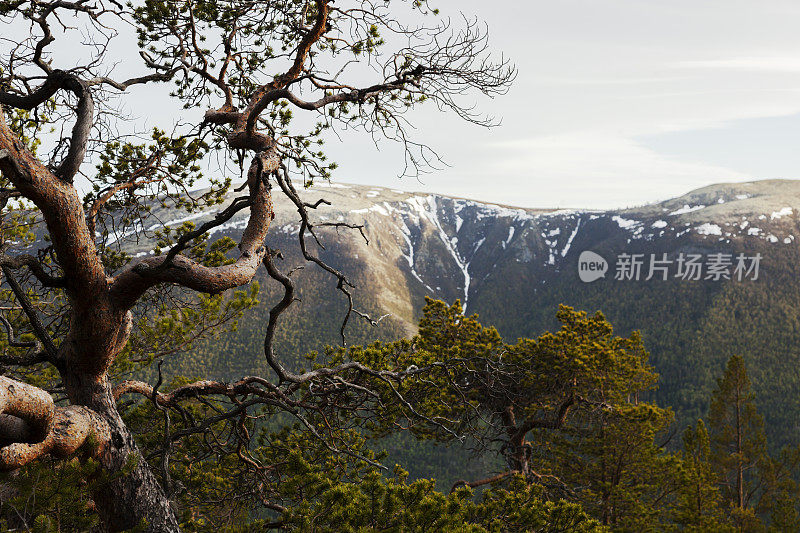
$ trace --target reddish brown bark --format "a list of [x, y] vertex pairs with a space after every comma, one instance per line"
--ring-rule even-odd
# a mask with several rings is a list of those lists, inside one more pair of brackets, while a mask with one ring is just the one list
[[[189, 289], [214, 294], [248, 283], [265, 258], [269, 275], [285, 286], [284, 298], [272, 311], [264, 348], [267, 360], [281, 381], [298, 383], [353, 370], [376, 376], [377, 372], [352, 362], [295, 375], [282, 366], [274, 355], [272, 343], [277, 317], [294, 300], [291, 280], [277, 270], [266, 253], [265, 239], [273, 216], [268, 177], [275, 172], [280, 189], [296, 204], [302, 223], [297, 237], [304, 257], [338, 278], [338, 288], [347, 296], [349, 308], [341, 327], [342, 337], [350, 313], [369, 318], [355, 309], [345, 276], [305, 249], [305, 233], [314, 233], [305, 207], [292, 186], [280, 157], [325, 176], [316, 154], [292, 148], [303, 136], [286, 135], [260, 114], [280, 100], [307, 111], [348, 102], [373, 108], [362, 114], [367, 131], [392, 130], [388, 137], [407, 141], [399, 115], [407, 109], [407, 102], [431, 98], [470, 122], [492, 124], [455, 103], [466, 88], [476, 88], [487, 95], [502, 94], [516, 73], [504, 60], [495, 65], [483, 56], [485, 38], [473, 23], [440, 44], [433, 35], [430, 48], [406, 49], [420, 57], [393, 62], [375, 84], [362, 88], [332, 78], [314, 65], [313, 53], [333, 49], [330, 45], [315, 47], [328, 31], [338, 34], [350, 24], [354, 43], [374, 30], [368, 11], [338, 9], [328, 0], [315, 0], [295, 12], [296, 5], [274, 6], [270, 3], [242, 3], [243, 13], [254, 11], [264, 20], [283, 20], [297, 34], [286, 71], [262, 77], [272, 64], [242, 69], [244, 52], [235, 41], [243, 34], [235, 19], [222, 31], [220, 48], [203, 49], [202, 21], [191, 2], [174, 11], [180, 22], [160, 27], [166, 41], [178, 41], [182, 52], [159, 50], [156, 41], [139, 53], [151, 73], [119, 82], [98, 73], [110, 66], [102, 63], [104, 48], [100, 45], [90, 66], [69, 64], [64, 70], [55, 69], [45, 48], [56, 40], [48, 22], [62, 13], [87, 15], [105, 38], [108, 27], [100, 24], [99, 17], [124, 11], [84, 2], [34, 2], [29, 9], [14, 5], [5, 10], [28, 20], [41, 35], [21, 44], [20, 61], [44, 76], [39, 88], [30, 88], [31, 79], [5, 71], [0, 104], [18, 109], [34, 110], [66, 90], [71, 96], [67, 109], [75, 113], [71, 133], [58, 144], [67, 148], [62, 161], [51, 169], [36, 158], [7, 126], [0, 107], [0, 172], [15, 188], [0, 191], [0, 206], [12, 196], [30, 199], [42, 213], [62, 277], [52, 277], [31, 257], [0, 257], [0, 265], [9, 284], [14, 284], [10, 271], [25, 266], [46, 287], [64, 287], [69, 305], [69, 330], [63, 339], [49, 339], [34, 310], [21, 305], [45, 351], [24, 359], [31, 364], [47, 360], [59, 370], [70, 407], [58, 408], [42, 390], [22, 401], [10, 401], [0, 407], [0, 455], [10, 469], [46, 453], [56, 455], [79, 452], [93, 433], [101, 443], [91, 451], [107, 473], [116, 474], [94, 494], [97, 510], [110, 530], [127, 529], [145, 524], [148, 531], [178, 531], [177, 521], [168, 499], [119, 416], [107, 371], [130, 337], [131, 309], [146, 291], [159, 284], [175, 284]], [[227, 149], [254, 154], [247, 181], [249, 195], [233, 207], [249, 207], [251, 214], [239, 245], [239, 256], [229, 266], [207, 267], [179, 254], [179, 246], [161, 256], [144, 259], [108, 278], [95, 243], [94, 222], [102, 206], [127, 189], [133, 191], [148, 179], [135, 171], [101, 188], [94, 203], [86, 211], [72, 182], [84, 161], [94, 120], [94, 97], [104, 95], [97, 87], [112, 87], [122, 92], [131, 85], [170, 80], [179, 72], [188, 86], [185, 102], [200, 102], [207, 85], [223, 92], [224, 104], [207, 112], [199, 130], [214, 124], [227, 140]], [[239, 387], [252, 395], [265, 394], [246, 379], [229, 385], [203, 381], [182, 390], [225, 394], [228, 387]], [[153, 392], [143, 384], [127, 384], [115, 392]], [[157, 406], [182, 393], [178, 391], [153, 396]], [[316, 96], [307, 101], [300, 98], [303, 84], [310, 84]], [[0, 391], [13, 400], [10, 383], [0, 382]], [[292, 40], [283, 33], [275, 38], [283, 47]], [[229, 67], [237, 69], [236, 79], [226, 74]], [[19, 301], [25, 297], [21, 289], [13, 292]], [[387, 21], [393, 32], [402, 27]], [[73, 439], [64, 439], [60, 427]], [[225, 57], [212, 57], [220, 49]]]
[[46, 454], [65, 458], [81, 449], [91, 434], [94, 449], [88, 452], [96, 458], [108, 473], [125, 473], [111, 478], [94, 495], [95, 504], [106, 525], [114, 532], [146, 524], [148, 531], [178, 531], [177, 521], [169, 500], [153, 474], [120, 416], [106, 374], [118, 353], [124, 348], [131, 331], [130, 309], [149, 287], [163, 283], [178, 284], [201, 292], [216, 293], [248, 283], [252, 279], [266, 252], [264, 243], [272, 216], [272, 204], [266, 177], [278, 168], [278, 155], [268, 148], [259, 154], [248, 178], [250, 197], [250, 217], [239, 246], [240, 254], [234, 264], [217, 267], [206, 267], [179, 255], [150, 258], [129, 268], [112, 280], [106, 277], [78, 192], [70, 182], [52, 172], [30, 153], [8, 127], [0, 110], [0, 170], [25, 197], [33, 201], [43, 214], [60, 266], [64, 273], [63, 282], [71, 308], [69, 333], [60, 344], [52, 361], [60, 371], [71, 406], [57, 409], [47, 392], [0, 377], [0, 436], [4, 445], [0, 448], [0, 468], [9, 469], [17, 468]]

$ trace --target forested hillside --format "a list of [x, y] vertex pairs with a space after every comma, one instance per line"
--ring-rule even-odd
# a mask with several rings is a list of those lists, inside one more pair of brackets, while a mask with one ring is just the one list
[[[349, 344], [395, 339], [412, 334], [426, 296], [465, 303], [467, 314], [477, 313], [485, 324], [493, 324], [508, 341], [554, 328], [559, 303], [590, 311], [602, 310], [622, 335], [639, 329], [660, 379], [658, 389], [650, 394], [655, 401], [676, 411], [679, 430], [705, 412], [714, 381], [730, 355], [742, 355], [750, 366], [753, 385], [772, 441], [776, 447], [800, 438], [800, 399], [793, 393], [800, 384], [800, 330], [796, 310], [800, 305], [800, 278], [797, 215], [800, 210], [800, 186], [796, 182], [775, 180], [740, 184], [711, 186], [662, 203], [620, 211], [599, 212], [520, 209], [432, 195], [419, 195], [392, 190], [339, 184], [323, 185], [305, 192], [307, 199], [329, 198], [337, 208], [319, 207], [318, 220], [362, 224], [367, 243], [358, 230], [318, 228], [324, 248], [320, 256], [353, 277], [355, 306], [383, 318], [376, 327], [352, 317], [345, 331]], [[279, 344], [283, 356], [302, 365], [304, 353], [341, 343], [339, 330], [346, 306], [333, 278], [310, 265], [295, 273], [301, 303], [287, 313]], [[209, 369], [221, 376], [235, 376], [265, 368], [262, 348], [266, 311], [274, 302], [277, 285], [261, 278], [260, 304], [246, 316], [246, 328], [200, 345], [172, 371], [199, 375]], [[615, 280], [615, 257], [621, 253], [667, 255], [674, 262], [679, 253], [708, 255], [718, 253], [762, 255], [757, 279], [688, 280], [675, 277], [675, 262], [666, 282], [658, 275], [646, 282], [648, 264], [645, 260], [640, 280]], [[271, 243], [282, 251], [286, 270], [304, 263], [288, 232], [298, 227], [292, 207], [278, 203], [275, 225], [284, 230]], [[606, 276], [590, 284], [578, 280], [577, 259], [583, 250], [593, 250], [610, 261]], [[237, 236], [235, 218], [222, 233]], [[146, 243], [139, 243], [130, 253], [146, 253]], [[200, 223], [208, 213], [199, 215], [191, 222]], [[185, 221], [163, 221], [173, 227]]]

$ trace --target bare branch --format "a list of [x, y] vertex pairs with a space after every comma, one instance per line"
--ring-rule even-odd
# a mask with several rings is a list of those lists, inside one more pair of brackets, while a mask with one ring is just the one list
[[11, 273], [8, 267], [3, 266], [2, 271], [8, 283], [11, 288], [29, 320], [33, 330], [37, 337], [44, 347], [50, 359], [55, 361], [57, 357], [57, 349], [44, 326], [39, 318], [36, 310], [27, 297], [24, 291]]
[[23, 267], [27, 267], [40, 283], [46, 287], [57, 288], [61, 288], [65, 287], [65, 279], [62, 277], [54, 277], [45, 271], [39, 258], [29, 254], [22, 254], [14, 256], [8, 256], [6, 255], [0, 256], [0, 266], [10, 269], [16, 270]]

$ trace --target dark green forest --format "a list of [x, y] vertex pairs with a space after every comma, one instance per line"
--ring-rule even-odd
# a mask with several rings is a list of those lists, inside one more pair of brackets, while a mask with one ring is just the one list
[[[246, 449], [209, 447], [207, 439], [225, 439], [229, 429], [223, 421], [177, 442], [171, 449], [165, 483], [174, 489], [182, 527], [191, 531], [256, 531], [271, 527], [325, 531], [795, 531], [800, 525], [798, 510], [800, 447], [794, 444], [772, 453], [744, 358], [734, 355], [720, 368], [704, 414], [688, 427], [676, 428], [674, 410], [647, 400], [660, 384], [640, 334], [619, 337], [601, 313], [587, 314], [562, 305], [555, 316], [561, 326], [536, 338], [506, 344], [495, 329], [463, 315], [460, 305], [428, 300], [416, 336], [408, 339], [339, 348], [305, 359], [306, 368], [355, 360], [375, 369], [402, 367], [433, 368], [422, 377], [403, 380], [398, 391], [413, 408], [413, 413], [388, 402], [375, 405], [356, 430], [341, 426], [335, 453], [306, 428], [266, 407], [256, 418], [240, 420], [240, 429], [253, 435]], [[45, 461], [4, 477], [14, 494], [2, 512], [7, 528], [25, 523], [37, 531], [88, 529], [98, 525], [87, 513], [90, 485], [105, 482], [91, 458], [63, 463]], [[124, 401], [123, 415], [156, 468], [163, 439], [162, 417], [152, 401]], [[199, 418], [223, 407], [197, 399], [181, 407]], [[179, 434], [187, 421], [172, 419], [170, 433]], [[174, 378], [163, 390], [175, 390], [190, 379]], [[257, 483], [261, 497], [269, 495], [268, 504], [250, 490]], [[251, 464], [272, 465], [267, 471], [247, 467]]]
[[[712, 390], [729, 357], [742, 356], [747, 363], [757, 406], [765, 420], [765, 430], [773, 453], [800, 440], [800, 399], [795, 392], [800, 385], [796, 345], [800, 342], [800, 327], [794, 310], [800, 299], [798, 283], [800, 255], [795, 248], [758, 247], [748, 242], [748, 253], [764, 253], [760, 279], [753, 282], [668, 281], [579, 283], [572, 273], [551, 273], [544, 283], [534, 281], [532, 272], [514, 262], [498, 265], [498, 273], [476, 291], [469, 313], [475, 312], [485, 324], [495, 326], [507, 343], [523, 337], [534, 337], [559, 326], [555, 311], [561, 303], [592, 312], [601, 310], [622, 334], [640, 331], [659, 379], [658, 387], [643, 392], [643, 398], [674, 411], [673, 430], [680, 431], [706, 415]], [[303, 366], [304, 359], [294, 354], [305, 354], [327, 344], [338, 344], [343, 301], [323, 274], [305, 270], [297, 276], [301, 305], [286, 312], [287, 327], [278, 333], [278, 345], [292, 365]], [[229, 379], [268, 368], [259, 352], [267, 324], [262, 318], [246, 320], [247, 326], [199, 343], [187, 356], [168, 360], [164, 366], [181, 375], [202, 375], [208, 367]], [[376, 327], [355, 320], [348, 328], [348, 342], [364, 344], [374, 340], [391, 341], [405, 337], [404, 329], [389, 318]], [[420, 465], [419, 476], [451, 480], [449, 459], [455, 451], [433, 449], [400, 463]], [[327, 258], [340, 269], [353, 273], [354, 279], [363, 279], [362, 263], [348, 260], [341, 252], [331, 251]], [[264, 278], [261, 300], [248, 315], [262, 317], [275, 298], [270, 296], [278, 285]], [[375, 315], [381, 314], [381, 302], [367, 290], [358, 292], [359, 305]], [[632, 249], [638, 253], [662, 252], [672, 244], [664, 242]], [[716, 250], [691, 241], [676, 250]], [[388, 449], [410, 454], [408, 445], [393, 446], [387, 442]], [[609, 253], [621, 245], [613, 242], [598, 250]], [[667, 446], [674, 450], [680, 440], [673, 438]], [[429, 468], [431, 457], [437, 457], [435, 470]], [[417, 301], [421, 310], [425, 298], [420, 295]]]

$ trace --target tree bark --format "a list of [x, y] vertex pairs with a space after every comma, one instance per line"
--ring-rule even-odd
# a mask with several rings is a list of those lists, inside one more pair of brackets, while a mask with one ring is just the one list
[[[149, 532], [168, 532], [179, 531], [178, 523], [170, 502], [117, 411], [110, 384], [107, 380], [107, 371], [116, 356], [127, 342], [131, 327], [130, 305], [120, 306], [111, 297], [106, 275], [87, 225], [82, 203], [77, 191], [71, 184], [55, 175], [33, 156], [7, 127], [3, 113], [0, 109], [0, 170], [24, 196], [33, 201], [42, 212], [66, 281], [66, 290], [71, 306], [70, 329], [53, 362], [60, 372], [71, 406], [91, 410], [90, 417], [97, 416], [96, 425], [104, 425], [109, 433], [108, 442], [95, 457], [100, 462], [105, 482], [100, 482], [94, 496], [97, 511], [109, 531], [118, 531], [140, 526]], [[36, 451], [20, 442], [21, 446], [6, 446], [1, 449], [13, 458], [13, 452], [18, 448], [31, 453], [22, 464], [36, 458]], [[38, 454], [52, 453], [52, 449], [41, 445]]]
[[[259, 150], [248, 174], [250, 217], [239, 245], [240, 255], [233, 264], [216, 267], [207, 267], [175, 254], [144, 260], [120, 273], [115, 279], [107, 278], [87, 222], [82, 202], [68, 175], [61, 176], [44, 166], [9, 129], [0, 109], [0, 170], [24, 196], [34, 202], [41, 211], [50, 234], [59, 264], [64, 273], [64, 286], [71, 305], [70, 329], [51, 360], [60, 372], [73, 411], [59, 411], [65, 427], [53, 429], [50, 421], [31, 415], [15, 403], [0, 424], [0, 468], [18, 467], [47, 453], [63, 458], [84, 444], [88, 434], [101, 428], [108, 437], [94, 456], [103, 468], [94, 496], [97, 512], [111, 532], [141, 527], [150, 532], [180, 531], [169, 499], [150, 468], [117, 410], [107, 372], [117, 355], [127, 343], [132, 323], [130, 309], [147, 289], [161, 283], [172, 283], [203, 292], [216, 293], [248, 283], [252, 279], [266, 252], [265, 240], [273, 214], [267, 175], [279, 168], [279, 157], [271, 140], [256, 133], [249, 135]], [[4, 439], [12, 432], [37, 431], [44, 434], [43, 426], [52, 430], [44, 437], [31, 444], [23, 440]], [[46, 399], [49, 416], [54, 417], [55, 408], [48, 395], [42, 391]], [[0, 417], [4, 412], [5, 403], [0, 393]], [[69, 430], [82, 427], [80, 434], [69, 435]], [[81, 424], [69, 424], [73, 415]], [[90, 96], [86, 96], [87, 106], [91, 107]]]
[[146, 532], [179, 532], [180, 528], [171, 502], [135, 442], [133, 436], [118, 413], [110, 384], [105, 379], [87, 382], [86, 376], [65, 371], [62, 375], [70, 400], [90, 408], [101, 416], [109, 426], [110, 442], [97, 458], [103, 468], [102, 475], [108, 480], [100, 482], [92, 495], [99, 515], [110, 532], [121, 531], [142, 526]]

